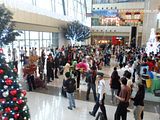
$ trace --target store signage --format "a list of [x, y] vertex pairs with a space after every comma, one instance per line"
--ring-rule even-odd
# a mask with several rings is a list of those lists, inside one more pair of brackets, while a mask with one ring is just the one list
[[98, 16], [99, 17], [100, 16], [113, 17], [117, 17], [118, 15], [118, 10], [93, 10], [92, 12], [92, 16], [95, 16], [93, 17]]

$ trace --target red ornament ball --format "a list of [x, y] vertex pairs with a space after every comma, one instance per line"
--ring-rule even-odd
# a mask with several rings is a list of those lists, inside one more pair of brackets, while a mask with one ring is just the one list
[[10, 93], [13, 97], [14, 96], [17, 94], [17, 90], [11, 90]]
[[14, 107], [14, 110], [17, 111], [18, 109], [18, 107]]
[[0, 103], [2, 103], [4, 101], [5, 103], [5, 99], [0, 99]]
[[4, 74], [4, 70], [0, 69], [0, 75]]
[[11, 79], [7, 78], [5, 81], [6, 85], [12, 85], [12, 81], [13, 82]]
[[18, 102], [18, 104], [22, 104], [23, 102], [23, 100], [19, 99]]
[[5, 117], [4, 120], [8, 120], [8, 117]]
[[17, 69], [15, 68], [12, 69], [14, 70], [12, 71], [17, 72]]
[[11, 110], [10, 106], [9, 108], [8, 106], [6, 109], [5, 107], [5, 112], [9, 113]]
[[22, 90], [22, 93], [25, 97], [26, 95], [26, 90]]
[[19, 114], [14, 114], [14, 118], [17, 119], [19, 116]]
[[0, 53], [3, 53], [3, 49], [1, 47], [0, 49]]
[[17, 101], [17, 98], [15, 97], [14, 96], [13, 101]]

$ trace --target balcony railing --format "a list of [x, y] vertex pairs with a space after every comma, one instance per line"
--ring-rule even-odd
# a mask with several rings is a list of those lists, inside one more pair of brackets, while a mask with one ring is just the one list
[[117, 3], [130, 2], [144, 2], [146, 0], [93, 0], [93, 4], [102, 4], [113, 3]]

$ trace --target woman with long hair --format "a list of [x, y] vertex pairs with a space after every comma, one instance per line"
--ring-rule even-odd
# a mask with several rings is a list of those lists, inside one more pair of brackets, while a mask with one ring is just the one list
[[145, 88], [143, 84], [139, 84], [138, 86], [138, 90], [134, 98], [132, 98], [130, 99], [134, 101], [134, 111], [133, 112], [135, 120], [142, 120], [141, 115], [144, 109], [144, 102], [145, 92]]

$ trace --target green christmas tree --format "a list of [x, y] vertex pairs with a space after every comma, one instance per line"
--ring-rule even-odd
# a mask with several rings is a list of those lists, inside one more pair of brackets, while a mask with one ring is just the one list
[[[4, 49], [0, 48], [0, 120], [29, 120], [30, 118], [29, 110], [27, 104], [26, 105], [27, 100], [25, 96], [26, 96], [26, 91], [24, 90], [22, 90], [21, 86], [18, 82], [17, 69], [13, 67], [13, 63], [12, 62], [8, 63], [6, 63], [5, 59], [5, 55], [3, 54], [3, 50]], [[10, 20], [12, 19], [12, 15], [10, 11], [6, 9], [3, 5], [0, 5], [0, 45], [1, 47], [15, 40], [15, 37], [19, 35], [19, 33], [18, 32], [14, 30], [14, 23]]]

